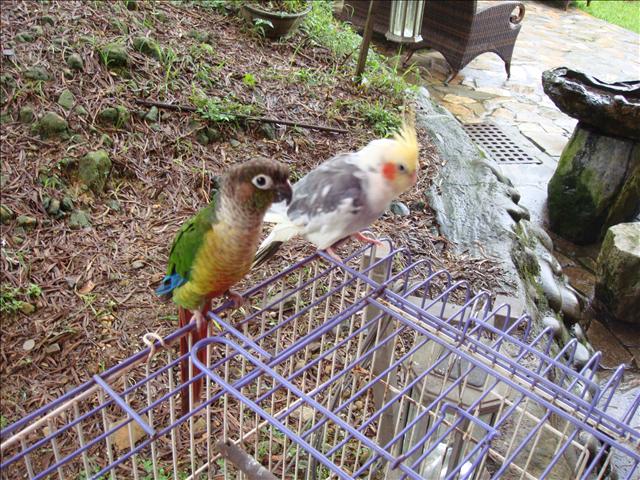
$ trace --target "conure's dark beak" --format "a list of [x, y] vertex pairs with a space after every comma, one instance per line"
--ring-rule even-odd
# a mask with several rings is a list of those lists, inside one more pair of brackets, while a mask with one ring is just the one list
[[291, 202], [292, 196], [292, 189], [291, 185], [289, 181], [279, 186], [276, 191], [276, 198], [275, 203], [285, 200], [287, 205]]

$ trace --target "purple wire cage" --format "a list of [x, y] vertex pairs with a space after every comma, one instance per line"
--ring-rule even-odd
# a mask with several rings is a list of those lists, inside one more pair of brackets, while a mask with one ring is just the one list
[[[601, 354], [595, 354], [579, 372], [573, 368], [577, 344], [575, 339], [559, 349], [549, 328], [539, 331], [527, 315], [515, 316], [509, 304], [493, 305], [490, 293], [473, 293], [466, 281], [454, 281], [448, 271], [435, 269], [428, 261], [413, 262], [408, 251], [385, 246], [363, 248], [339, 264], [325, 255], [311, 256], [247, 291], [247, 310], [228, 311], [221, 307], [210, 314], [224, 329], [222, 334], [199, 341], [188, 356], [193, 376], [205, 378], [204, 398], [184, 416], [180, 414], [179, 358], [170, 345], [193, 328], [190, 324], [163, 339], [147, 334], [145, 349], [1, 431], [1, 478], [145, 479], [294, 479], [359, 478], [384, 479], [640, 479], [639, 395], [633, 398], [625, 411], [615, 416], [611, 403], [624, 375], [620, 366], [603, 386], [595, 380]], [[194, 353], [206, 348], [206, 363], [200, 363]]]

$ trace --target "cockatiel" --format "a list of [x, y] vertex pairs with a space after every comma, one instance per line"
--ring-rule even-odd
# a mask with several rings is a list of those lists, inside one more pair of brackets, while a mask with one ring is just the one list
[[[292, 195], [288, 167], [270, 160], [252, 160], [231, 168], [222, 178], [220, 188], [211, 200], [210, 204], [184, 223], [174, 239], [169, 256], [167, 273], [156, 293], [166, 298], [170, 296], [178, 306], [180, 328], [192, 320], [196, 322], [196, 327], [191, 333], [192, 344], [207, 335], [205, 316], [210, 307], [211, 298], [227, 294], [238, 307], [243, 298], [230, 289], [249, 272], [260, 238], [264, 214], [273, 202], [289, 202]], [[193, 402], [199, 401], [202, 380], [193, 382]], [[182, 406], [183, 414], [189, 410], [188, 392], [186, 388], [182, 392]], [[181, 363], [182, 382], [188, 381], [188, 361]], [[183, 336], [180, 343], [181, 356], [188, 351], [187, 339]], [[201, 361], [205, 361], [203, 349]]]
[[338, 242], [350, 236], [369, 243], [379, 242], [363, 235], [359, 232], [376, 220], [390, 205], [391, 201], [414, 185], [417, 179], [419, 151], [415, 129], [404, 123], [401, 130], [392, 138], [374, 140], [357, 152], [337, 155], [331, 158], [310, 172], [293, 186], [293, 197], [288, 207], [282, 203], [274, 204], [265, 215], [265, 223], [275, 223], [274, 228], [260, 246], [254, 262], [254, 267], [259, 266], [275, 254], [281, 245], [296, 235], [300, 235], [333, 257], [339, 260], [332, 247]]

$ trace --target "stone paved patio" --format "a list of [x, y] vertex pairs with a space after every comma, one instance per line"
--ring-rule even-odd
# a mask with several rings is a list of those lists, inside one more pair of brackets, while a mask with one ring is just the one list
[[[533, 220], [541, 224], [546, 224], [545, 208], [548, 182], [554, 171], [562, 151], [572, 133], [577, 121], [559, 111], [542, 90], [541, 73], [548, 69], [564, 66], [587, 73], [608, 82], [640, 79], [640, 35], [593, 17], [571, 6], [567, 12], [552, 3], [525, 0], [526, 13], [513, 55], [510, 80], [506, 79], [503, 62], [494, 53], [483, 54], [467, 65], [449, 85], [442, 84], [448, 73], [448, 67], [444, 59], [438, 52], [423, 50], [414, 55], [413, 60], [420, 70], [420, 83], [426, 86], [433, 98], [452, 113], [461, 123], [494, 122], [512, 137], [513, 141], [541, 161], [541, 165], [501, 165], [502, 170], [511, 180], [523, 196], [519, 203], [529, 209]], [[593, 268], [595, 259], [599, 246], [579, 247], [554, 237], [561, 263], [572, 284], [589, 296], [593, 285]], [[604, 364], [613, 365], [630, 362], [633, 356], [640, 365], [640, 346], [637, 341], [624, 343], [628, 333], [623, 325], [604, 328], [599, 322], [595, 322], [589, 333], [595, 348], [604, 352]]]

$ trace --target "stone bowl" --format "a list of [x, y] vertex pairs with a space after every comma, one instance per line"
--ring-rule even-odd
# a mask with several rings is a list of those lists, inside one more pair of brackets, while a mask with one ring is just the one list
[[283, 37], [294, 32], [307, 14], [311, 11], [312, 5], [310, 4], [302, 11], [297, 13], [275, 12], [267, 11], [254, 4], [246, 3], [241, 7], [241, 14], [252, 27], [257, 18], [266, 22], [270, 22], [271, 25], [266, 24], [263, 25], [265, 37], [275, 39]]
[[561, 111], [598, 131], [602, 134], [636, 140], [640, 140], [640, 81], [632, 81], [607, 83], [589, 75], [562, 67], [543, 72], [542, 79], [544, 91]]

